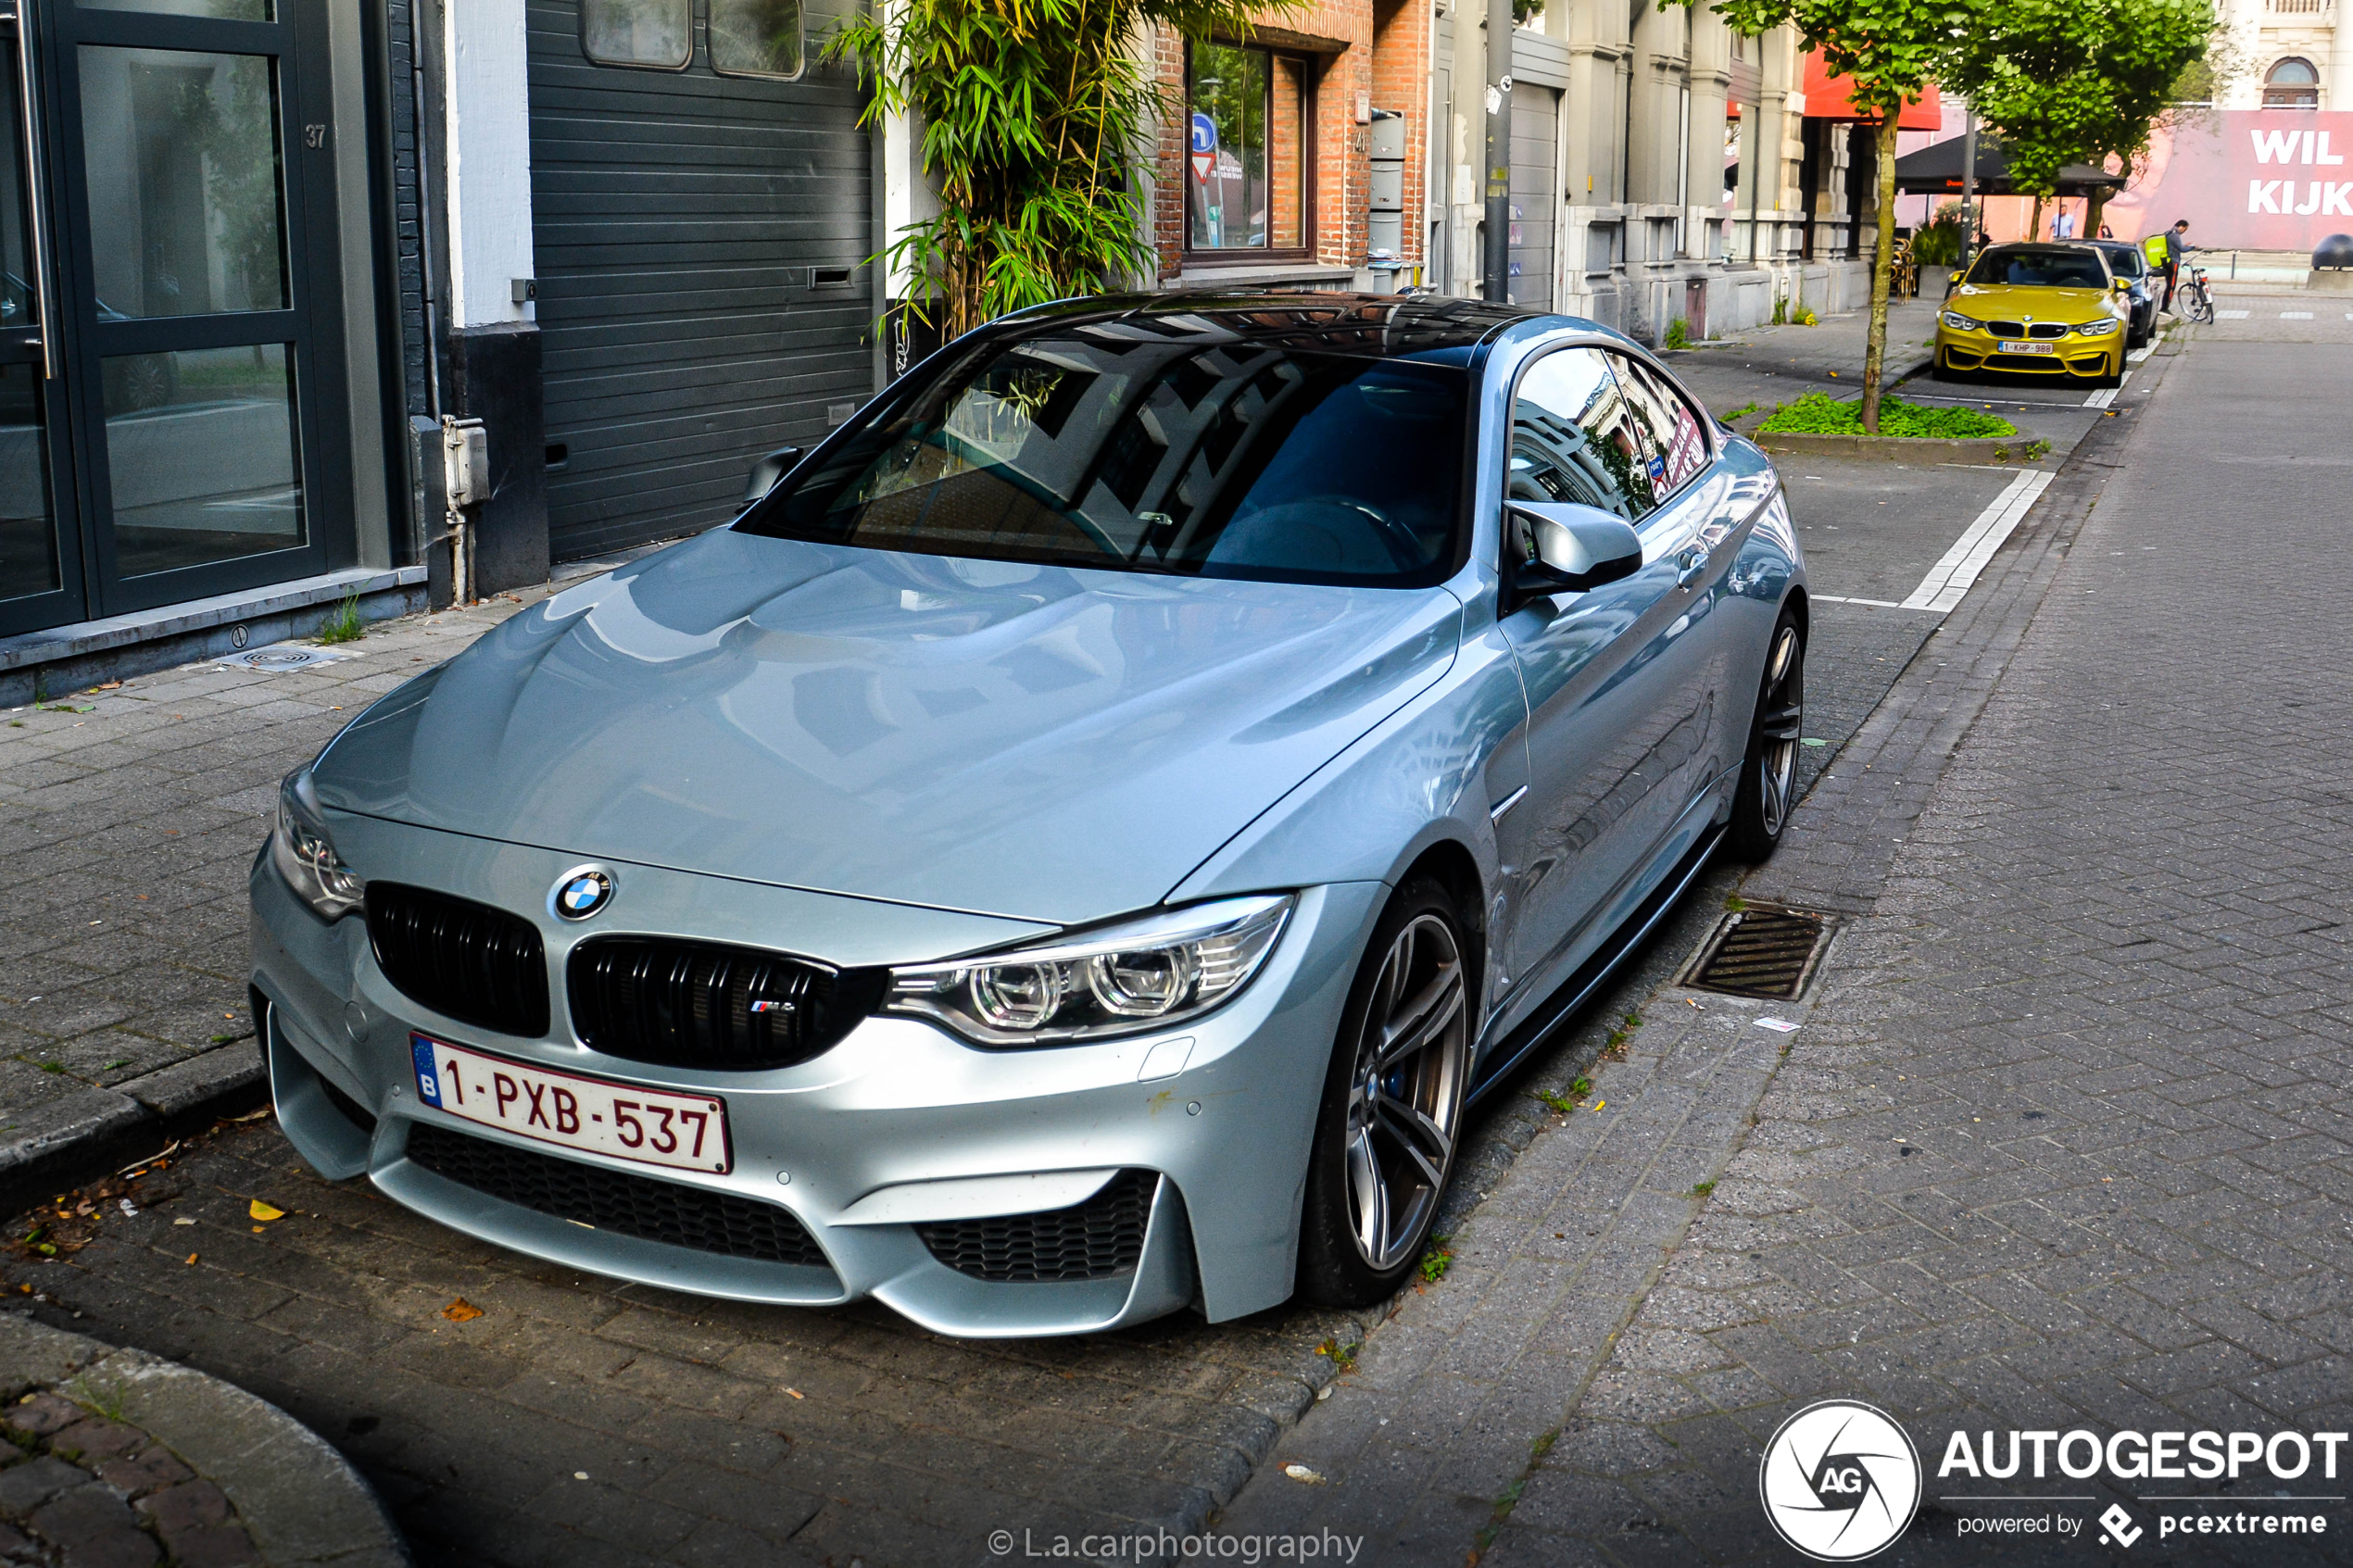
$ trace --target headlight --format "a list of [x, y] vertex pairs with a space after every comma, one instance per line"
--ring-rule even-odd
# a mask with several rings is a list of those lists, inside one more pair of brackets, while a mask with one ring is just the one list
[[2110, 334], [2118, 331], [2121, 324], [2114, 316], [2098, 320], [2075, 326], [2074, 331], [2082, 336], [2098, 336]]
[[1942, 313], [1943, 323], [1949, 328], [1958, 331], [1982, 331], [1982, 323], [1957, 312], [1948, 310]]
[[1261, 896], [1191, 906], [1062, 941], [955, 962], [896, 969], [884, 1010], [931, 1018], [975, 1043], [991, 1046], [1041, 1045], [1107, 1037], [1167, 1027], [1205, 1014], [1240, 993], [1270, 953], [1293, 905], [1290, 896]]
[[295, 894], [319, 917], [332, 922], [361, 907], [366, 883], [342, 862], [326, 828], [307, 765], [283, 781], [270, 850], [274, 866]]

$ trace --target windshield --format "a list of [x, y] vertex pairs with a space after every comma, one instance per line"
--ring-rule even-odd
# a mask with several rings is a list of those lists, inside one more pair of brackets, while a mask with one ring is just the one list
[[1452, 366], [1337, 356], [1271, 345], [1216, 330], [1094, 320], [1011, 341], [1000, 336], [943, 358], [920, 384], [906, 388], [816, 470], [763, 501], [736, 525], [748, 533], [896, 551], [1187, 575], [1383, 586], [1428, 585], [1454, 570], [1467, 373]]
[[1997, 249], [1985, 252], [1971, 268], [1966, 281], [1971, 284], [2039, 286], [2106, 289], [2109, 283], [2098, 256], [2088, 251], [2055, 249]]
[[2100, 247], [2107, 257], [2110, 270], [2120, 278], [2139, 278], [2145, 270], [2145, 259], [2137, 249], [2130, 245], [2104, 246]]

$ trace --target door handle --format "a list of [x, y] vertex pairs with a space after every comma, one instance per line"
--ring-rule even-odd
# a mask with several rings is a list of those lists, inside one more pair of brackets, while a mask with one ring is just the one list
[[15, 35], [20, 109], [31, 290], [37, 320], [35, 330], [22, 340], [26, 349], [36, 349], [44, 383], [57, 377], [54, 334], [49, 330], [54, 320], [41, 158], [37, 138], [31, 0], [0, 0], [0, 22], [9, 25]]
[[1712, 552], [1703, 546], [1692, 546], [1685, 548], [1678, 557], [1678, 586], [1690, 583], [1706, 568]]

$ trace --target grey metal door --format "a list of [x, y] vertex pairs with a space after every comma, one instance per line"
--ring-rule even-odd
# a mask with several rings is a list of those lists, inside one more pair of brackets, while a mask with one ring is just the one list
[[[874, 388], [869, 324], [876, 312], [863, 259], [874, 252], [871, 138], [856, 125], [862, 96], [849, 71], [813, 58], [842, 8], [837, 2], [801, 8], [791, 0], [673, 0], [677, 24], [645, 19], [664, 5], [588, 5], [596, 36], [584, 34], [583, 0], [533, 0], [528, 8], [535, 260], [543, 357], [552, 556], [568, 559], [708, 527], [738, 510], [750, 461], [782, 444], [810, 445]], [[623, 34], [600, 19], [624, 12], [635, 31]]]
[[1554, 250], [1559, 207], [1556, 188], [1558, 92], [1547, 87], [1518, 82], [1512, 89], [1509, 262], [1511, 303], [1549, 310], [1553, 304]]

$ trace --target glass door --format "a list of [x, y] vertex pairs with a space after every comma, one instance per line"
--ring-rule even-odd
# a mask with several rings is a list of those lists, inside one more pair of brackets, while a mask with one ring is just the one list
[[321, 405], [336, 415], [310, 321], [331, 319], [334, 265], [306, 266], [313, 238], [333, 232], [305, 211], [305, 161], [325, 156], [329, 115], [302, 112], [296, 54], [307, 30], [288, 10], [320, 10], [320, 0], [14, 0], [32, 9], [36, 103], [58, 232], [51, 290], [65, 332], [50, 343], [53, 402], [69, 429], [86, 614], [116, 614], [318, 573], [347, 541], [321, 537]]
[[0, 62], [0, 635], [82, 619], [85, 602], [78, 531], [73, 527], [72, 485], [57, 483], [56, 475], [70, 472], [62, 429], [54, 411], [61, 345], [52, 332], [56, 257], [41, 164], [36, 159], [33, 43], [19, 24], [15, 0], [0, 0], [0, 37], [5, 37], [7, 56]]

